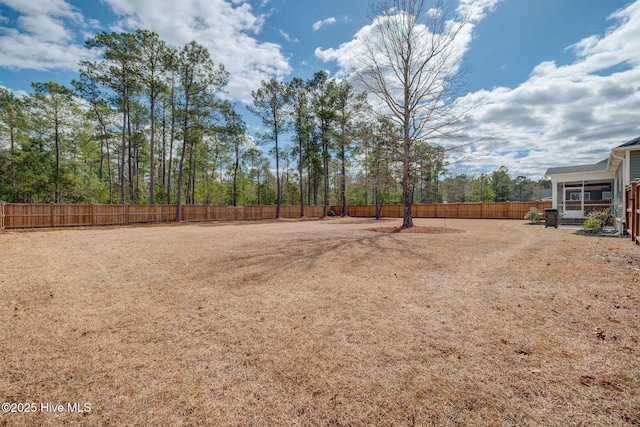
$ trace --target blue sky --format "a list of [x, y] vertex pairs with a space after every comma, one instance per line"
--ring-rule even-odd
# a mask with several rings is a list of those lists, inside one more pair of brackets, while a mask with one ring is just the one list
[[[456, 155], [467, 159], [453, 167], [453, 173], [474, 174], [506, 165], [512, 173], [539, 178], [548, 167], [580, 163], [594, 163], [606, 157], [610, 149], [640, 135], [640, 0], [446, 0], [451, 4], [475, 5], [469, 38], [461, 48], [468, 73], [465, 81], [468, 93], [461, 98], [461, 102], [478, 104], [471, 118], [470, 136], [479, 142]], [[327, 70], [333, 75], [340, 75], [357, 41], [355, 37], [369, 22], [369, 0], [183, 0], [179, 2], [172, 0], [0, 0], [0, 85], [16, 91], [30, 91], [31, 81], [56, 81], [67, 85], [74, 76], [78, 62], [89, 54], [82, 46], [84, 39], [98, 31], [121, 31], [145, 28], [156, 32], [172, 46], [181, 46], [193, 39], [208, 47], [215, 62], [224, 64], [231, 74], [227, 97], [237, 104], [254, 133], [258, 123], [243, 106], [263, 79], [274, 77], [285, 80], [295, 77], [309, 78], [318, 70]]]

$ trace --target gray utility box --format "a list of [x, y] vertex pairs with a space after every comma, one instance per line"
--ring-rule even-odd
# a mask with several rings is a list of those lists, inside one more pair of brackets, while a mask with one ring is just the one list
[[553, 227], [557, 228], [558, 226], [559, 221], [558, 216], [558, 210], [556, 209], [545, 209], [545, 228], [549, 227]]

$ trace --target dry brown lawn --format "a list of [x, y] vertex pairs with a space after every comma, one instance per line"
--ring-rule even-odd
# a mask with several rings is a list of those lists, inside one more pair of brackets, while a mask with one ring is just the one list
[[[400, 220], [334, 219], [323, 220], [220, 223], [0, 233], [0, 401], [37, 405], [35, 413], [0, 413], [0, 425], [175, 426], [471, 426], [617, 426], [640, 425], [640, 248], [625, 239], [578, 236], [573, 230], [524, 225], [524, 221], [448, 220], [446, 226], [466, 232], [426, 234], [373, 232], [370, 228], [399, 226]], [[90, 412], [69, 412], [68, 403], [90, 404]], [[443, 227], [443, 220], [415, 220], [419, 226]], [[63, 413], [51, 412], [63, 404]]]

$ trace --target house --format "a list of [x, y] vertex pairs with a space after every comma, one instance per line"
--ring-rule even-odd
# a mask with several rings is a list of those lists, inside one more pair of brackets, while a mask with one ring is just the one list
[[594, 164], [549, 168], [544, 176], [552, 180], [552, 207], [557, 210], [561, 219], [582, 221], [586, 214], [594, 210], [609, 209], [616, 221], [616, 227], [621, 231], [625, 230], [625, 213], [626, 199], [625, 188], [632, 181], [640, 179], [640, 137], [616, 147], [612, 148], [608, 158]]

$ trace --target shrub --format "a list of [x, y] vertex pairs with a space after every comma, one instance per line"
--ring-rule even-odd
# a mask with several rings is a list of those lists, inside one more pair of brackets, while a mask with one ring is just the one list
[[595, 210], [587, 214], [587, 218], [595, 218], [601, 221], [602, 227], [611, 226], [615, 223], [613, 217], [608, 209], [604, 209], [602, 210]]
[[541, 213], [540, 212], [537, 208], [533, 207], [531, 207], [524, 217], [525, 220], [530, 220], [528, 221], [535, 222], [539, 218]]
[[601, 231], [603, 227], [603, 223], [601, 219], [594, 217], [587, 217], [584, 222], [583, 225], [583, 230], [595, 233], [597, 233]]

